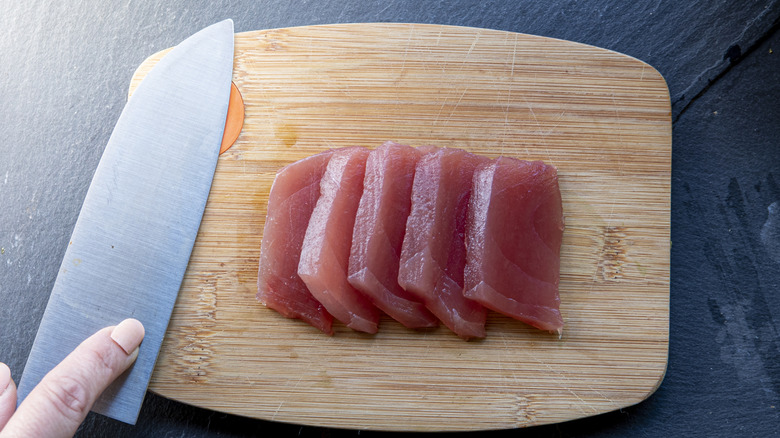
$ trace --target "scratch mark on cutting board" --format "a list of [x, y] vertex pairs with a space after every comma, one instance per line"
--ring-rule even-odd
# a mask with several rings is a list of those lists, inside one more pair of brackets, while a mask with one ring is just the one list
[[[623, 123], [621, 118], [617, 101], [613, 92], [610, 95], [612, 101], [617, 123], [616, 130], [618, 138], [619, 144], [622, 146], [624, 142], [622, 134], [623, 127]], [[619, 171], [618, 175], [623, 176], [623, 168], [624, 164], [622, 160], [618, 162]]]
[[[465, 65], [479, 40], [481, 34], [480, 30], [475, 36], [469, 49], [462, 59], [458, 73], [462, 71]], [[457, 91], [457, 86], [450, 86], [450, 93], [445, 97], [433, 122], [433, 126], [436, 126], [440, 118], [444, 108], [446, 106], [452, 91]], [[467, 86], [461, 94], [453, 109], [444, 123], [446, 124], [449, 122], [463, 97], [468, 90]], [[404, 58], [404, 64], [406, 60], [406, 52]], [[444, 73], [444, 67], [441, 72]], [[441, 38], [441, 32], [439, 36]]]
[[431, 347], [430, 349], [431, 343], [432, 342], [428, 342], [428, 332], [424, 332], [423, 335], [423, 340], [425, 347], [426, 345], [425, 350], [422, 358], [426, 358], [430, 357]]
[[283, 401], [282, 400], [272, 416], [271, 420], [274, 420], [278, 414], [285, 402]]
[[[508, 344], [506, 335], [503, 333], [501, 333], [501, 338], [504, 345], [505, 351], [512, 351]], [[521, 384], [517, 376], [516, 371], [510, 370], [511, 377], [516, 385], [520, 386]], [[503, 362], [501, 359], [501, 355], [498, 355], [499, 367], [504, 371]]]
[[554, 166], [557, 167], [557, 166], [551, 155], [549, 150], [549, 146], [546, 141], [546, 135], [543, 130], [542, 126], [537, 117], [530, 102], [529, 103], [527, 99], [523, 98], [535, 123], [536, 123], [538, 130], [539, 138], [545, 151], [547, 157], [547, 161]]
[[[510, 101], [511, 101], [511, 86], [508, 90], [507, 104], [504, 107], [504, 122], [503, 129], [501, 137], [500, 146], [500, 155], [504, 155], [505, 142], [507, 134], [509, 127], [508, 117]], [[527, 145], [526, 150], [527, 152]]]
[[303, 377], [303, 376], [302, 372], [299, 376], [298, 380], [296, 382], [293, 386], [293, 389], [297, 388], [301, 382]]
[[481, 31], [479, 31], [475, 36], [475, 37], [469, 49], [464, 58], [463, 63], [464, 64], [471, 54], [477, 43], [481, 35]]
[[410, 26], [409, 30], [409, 34], [406, 43], [404, 47], [404, 52], [402, 64], [399, 73], [398, 80], [396, 83], [396, 87], [400, 87], [400, 81], [404, 74], [406, 62], [407, 61], [408, 53], [414, 31], [414, 27]]
[[[557, 371], [550, 366], [545, 362], [540, 360], [536, 357], [529, 355], [529, 356], [546, 368], [549, 372], [561, 379], [557, 382], [562, 386], [571, 394], [584, 405], [590, 408], [594, 413], [598, 413], [600, 411], [592, 406], [575, 392], [569, 384], [570, 380], [563, 372]], [[589, 385], [585, 385], [586, 389], [596, 394], [604, 400], [618, 407], [614, 400], [602, 392]], [[580, 406], [580, 412], [586, 413], [582, 406]]]
[[456, 102], [446, 121], [444, 123], [445, 125], [449, 124], [449, 122], [452, 117], [456, 111], [464, 96], [468, 90], [468, 88], [464, 88], [464, 89], [459, 98]]
[[[512, 59], [510, 69], [510, 75], [507, 88], [507, 97], [506, 104], [504, 107], [504, 123], [500, 143], [500, 155], [504, 156], [505, 146], [505, 142], [509, 128], [509, 110], [511, 103], [512, 86], [514, 77], [514, 72], [516, 61], [516, 51], [518, 40], [518, 35], [515, 33], [514, 39]], [[526, 145], [526, 151], [528, 151]]]
[[438, 122], [440, 116], [446, 103], [447, 98], [445, 97], [444, 101], [441, 105], [439, 110], [432, 124], [434, 126], [436, 126]]
[[607, 225], [608, 228], [612, 226], [612, 222], [614, 218], [614, 214], [615, 206], [617, 202], [616, 198], [613, 197], [612, 201], [610, 205], [610, 212], [608, 217], [606, 221]]
[[514, 77], [514, 70], [516, 62], [516, 52], [518, 41], [518, 34], [515, 34], [514, 42], [513, 47], [512, 63], [511, 64], [510, 79], [511, 81]]
[[[580, 402], [577, 407], [581, 413], [589, 415], [600, 412], [599, 410], [580, 396], [573, 388], [574, 385], [570, 385], [571, 379], [567, 377], [565, 373], [554, 368], [550, 364], [545, 361], [540, 359], [537, 355], [531, 353], [525, 349], [518, 349], [525, 357], [534, 361], [546, 369], [550, 375], [556, 377], [555, 384], [564, 389]], [[617, 403], [606, 394], [590, 385], [585, 384], [583, 389], [591, 392], [613, 405], [616, 409], [618, 407]], [[502, 333], [502, 337], [506, 349], [510, 349], [506, 342], [506, 337]], [[585, 410], [586, 407], [591, 410]]]

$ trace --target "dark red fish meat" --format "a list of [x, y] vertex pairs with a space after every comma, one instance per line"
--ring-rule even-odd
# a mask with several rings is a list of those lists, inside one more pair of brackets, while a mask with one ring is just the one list
[[347, 265], [349, 260], [354, 223], [362, 192], [366, 160], [370, 151], [362, 147], [351, 147], [334, 151], [320, 183], [320, 196], [311, 215], [302, 248], [298, 269], [298, 273], [314, 297], [337, 319], [352, 329], [369, 333], [377, 333], [380, 312], [363, 293], [355, 289], [348, 281]]
[[559, 291], [560, 251], [564, 226], [561, 198], [556, 169], [539, 161], [529, 162], [507, 157], [501, 157], [492, 162], [480, 165], [474, 173], [466, 235], [467, 263], [465, 269], [465, 296], [479, 302], [484, 306], [541, 329], [560, 333], [564, 325], [559, 308]]
[[480, 304], [465, 297], [463, 293], [463, 276], [466, 258], [465, 233], [468, 207], [474, 170], [479, 163], [489, 162], [488, 158], [480, 157], [459, 149], [440, 148], [423, 155], [417, 164], [413, 183], [411, 211], [406, 223], [406, 230], [401, 253], [398, 281], [401, 286], [424, 302], [427, 308], [455, 333], [464, 338], [480, 338], [485, 336], [486, 309]]
[[332, 334], [332, 317], [321, 303], [314, 298], [298, 274], [298, 267], [301, 249], [311, 213], [314, 209], [320, 192], [320, 181], [333, 151], [327, 151], [288, 165], [278, 172], [270, 191], [266, 219], [260, 253], [257, 299], [268, 307], [277, 311], [288, 318], [297, 318], [303, 320], [327, 334]]
[[407, 327], [414, 328], [435, 327], [439, 322], [417, 297], [403, 289], [398, 283], [399, 260], [408, 216], [411, 208], [411, 194], [415, 166], [422, 153], [411, 147], [389, 142], [370, 152], [366, 165], [363, 192], [356, 216], [349, 262], [349, 283], [368, 296], [377, 307]]

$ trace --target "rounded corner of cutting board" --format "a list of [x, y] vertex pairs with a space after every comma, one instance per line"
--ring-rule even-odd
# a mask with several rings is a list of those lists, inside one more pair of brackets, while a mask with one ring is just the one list
[[649, 398], [658, 391], [666, 377], [668, 369], [668, 335], [667, 337], [666, 350], [666, 354], [662, 369], [659, 370], [655, 383], [649, 389], [641, 398], [637, 403], [641, 403]]
[[131, 96], [141, 81], [156, 63], [160, 61], [163, 57], [173, 49], [173, 47], [161, 50], [151, 55], [141, 62], [132, 75], [128, 90], [128, 97]]
[[[236, 33], [234, 80], [245, 98], [245, 126], [235, 145], [220, 158], [202, 224], [150, 386], [155, 393], [192, 405], [259, 419], [332, 427], [372, 430], [445, 431], [504, 429], [559, 422], [600, 414], [641, 402], [655, 391], [663, 378], [668, 352], [669, 258], [671, 138], [668, 88], [660, 75], [643, 62], [609, 50], [550, 38], [486, 29], [417, 24], [323, 25]], [[285, 319], [255, 302], [254, 291], [267, 192], [279, 167], [325, 148], [388, 141], [455, 146], [493, 156], [505, 154], [551, 162], [558, 167], [567, 218], [562, 254], [561, 303], [568, 330], [560, 341], [496, 315], [490, 318], [488, 336], [483, 342], [464, 342], [442, 329], [420, 335], [388, 320], [376, 337], [360, 337], [339, 326], [334, 337], [325, 337], [299, 321]], [[134, 73], [130, 93], [165, 52], [148, 57]]]

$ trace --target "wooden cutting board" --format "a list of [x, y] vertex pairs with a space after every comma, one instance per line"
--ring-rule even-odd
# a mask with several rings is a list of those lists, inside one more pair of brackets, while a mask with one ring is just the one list
[[[314, 26], [239, 33], [235, 39], [234, 81], [243, 95], [246, 113], [244, 128], [236, 144], [220, 157], [203, 221], [150, 386], [155, 393], [193, 405], [261, 419], [342, 428], [390, 430], [470, 430], [511, 428], [564, 421], [619, 409], [642, 401], [658, 387], [665, 373], [668, 352], [671, 140], [670, 100], [666, 83], [655, 69], [631, 57], [587, 45], [503, 31], [433, 25], [381, 23]], [[376, 147], [387, 139], [416, 146], [428, 144], [457, 147], [493, 157], [504, 155], [553, 163], [559, 170], [566, 225], [562, 250], [560, 293], [565, 327], [561, 339], [494, 313], [489, 316], [485, 340], [464, 342], [443, 327], [429, 331], [411, 331], [385, 317], [377, 335], [359, 334], [338, 323], [331, 338], [301, 322], [284, 318], [256, 302], [256, 274], [269, 190], [276, 171], [286, 164], [329, 148], [357, 145]], [[164, 52], [146, 59], [133, 77], [132, 90]]]

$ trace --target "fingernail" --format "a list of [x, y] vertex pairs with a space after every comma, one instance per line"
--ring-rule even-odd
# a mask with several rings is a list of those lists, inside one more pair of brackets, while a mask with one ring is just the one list
[[4, 363], [0, 362], [0, 396], [2, 396], [10, 384], [11, 382], [11, 372], [9, 367]]
[[110, 336], [127, 354], [131, 354], [140, 344], [144, 336], [145, 332], [144, 328], [140, 321], [130, 318], [123, 321], [115, 327]]

